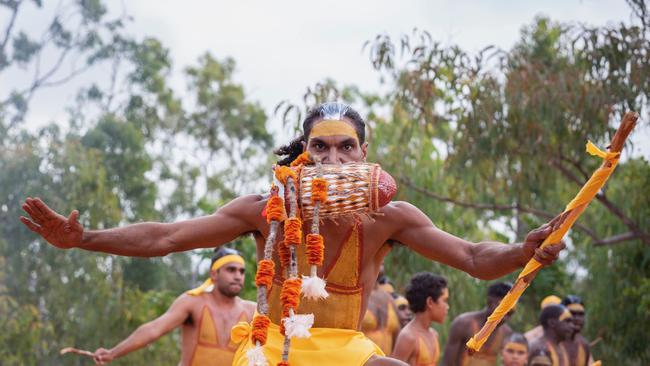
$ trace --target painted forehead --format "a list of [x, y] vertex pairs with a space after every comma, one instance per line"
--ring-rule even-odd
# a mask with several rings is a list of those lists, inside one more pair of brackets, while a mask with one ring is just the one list
[[325, 119], [315, 123], [311, 130], [309, 137], [310, 139], [314, 138], [330, 136], [347, 136], [352, 138], [358, 141], [358, 136], [356, 131], [352, 124], [346, 121], [342, 120], [329, 120]]

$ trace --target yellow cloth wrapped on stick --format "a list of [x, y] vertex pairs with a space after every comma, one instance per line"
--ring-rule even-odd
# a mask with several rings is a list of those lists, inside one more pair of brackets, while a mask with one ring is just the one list
[[[605, 160], [600, 168], [595, 171], [576, 196], [566, 207], [562, 215], [567, 215], [559, 228], [551, 233], [544, 241], [541, 246], [542, 248], [549, 245], [560, 242], [566, 233], [605, 183], [617, 165], [622, 147], [627, 137], [633, 128], [638, 117], [637, 113], [627, 113], [612, 141], [611, 152], [602, 151], [589, 141], [586, 147], [587, 152]], [[489, 317], [484, 325], [465, 345], [472, 351], [479, 351], [501, 320], [516, 304], [518, 300], [543, 265], [533, 258], [532, 258], [521, 272], [512, 288]]]

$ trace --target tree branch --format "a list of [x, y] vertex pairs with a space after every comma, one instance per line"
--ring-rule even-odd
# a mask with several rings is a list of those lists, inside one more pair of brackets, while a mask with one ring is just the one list
[[593, 242], [592, 245], [597, 246], [606, 246], [620, 243], [626, 241], [640, 238], [640, 236], [633, 232], [625, 232], [627, 233], [617, 234], [605, 239]]
[[[596, 194], [595, 198], [599, 201], [613, 214], [621, 220], [628, 228], [632, 232], [647, 245], [650, 245], [650, 234], [645, 232], [617, 206], [607, 198], [602, 189], [600, 192]], [[551, 160], [551, 165], [558, 169], [567, 179], [575, 183], [577, 186], [581, 187], [586, 183], [578, 178], [558, 161], [554, 159], [555, 160]]]
[[[493, 210], [497, 211], [512, 210], [516, 210], [534, 215], [549, 220], [557, 216], [542, 210], [522, 206], [518, 204], [512, 205], [504, 205], [492, 204], [474, 203], [462, 202], [451, 198], [438, 195], [432, 192], [417, 186], [411, 182], [408, 178], [399, 178], [399, 181], [405, 185], [424, 195], [437, 200], [454, 204], [463, 207], [482, 210]], [[575, 223], [574, 227], [585, 233], [587, 235], [593, 240], [600, 241], [600, 239], [594, 231], [580, 224]]]
[[11, 36], [11, 33], [13, 29], [21, 1], [15, 3], [13, 7], [13, 12], [10, 19], [9, 23], [5, 31], [5, 35], [4, 39], [0, 45], [0, 53], [4, 53], [5, 48]]

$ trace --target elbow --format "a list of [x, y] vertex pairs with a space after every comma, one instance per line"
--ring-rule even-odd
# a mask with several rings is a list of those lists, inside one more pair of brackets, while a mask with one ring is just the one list
[[498, 274], [497, 265], [492, 268], [485, 268], [485, 264], [481, 262], [480, 254], [475, 250], [477, 244], [474, 244], [467, 247], [466, 259], [464, 265], [462, 269], [471, 276], [478, 279], [486, 281], [489, 280], [493, 280], [502, 277]]
[[165, 256], [172, 253], [176, 252], [175, 247], [176, 249], [176, 244], [170, 237], [165, 237], [158, 240], [152, 244], [151, 253], [155, 256]]
[[158, 230], [159, 235], [152, 235], [150, 244], [148, 246], [148, 252], [153, 256], [165, 256], [172, 253], [178, 251], [178, 244], [174, 238], [172, 226], [171, 224], [160, 224], [159, 231]]

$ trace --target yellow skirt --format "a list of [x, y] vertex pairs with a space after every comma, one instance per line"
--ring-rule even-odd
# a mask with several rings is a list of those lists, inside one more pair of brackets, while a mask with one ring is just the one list
[[[346, 329], [322, 328], [310, 328], [311, 338], [292, 338], [288, 361], [291, 366], [312, 365], [329, 365], [334, 366], [351, 365], [364, 365], [373, 355], [384, 356], [382, 350], [362, 333], [357, 331]], [[251, 324], [241, 322], [232, 328], [231, 339], [236, 342], [242, 342], [234, 355], [233, 366], [248, 366], [248, 360], [245, 353], [254, 346], [250, 339]], [[284, 336], [280, 333], [278, 325], [271, 323], [268, 330], [267, 342], [263, 350], [269, 364], [273, 366], [281, 361], [284, 340]]]

